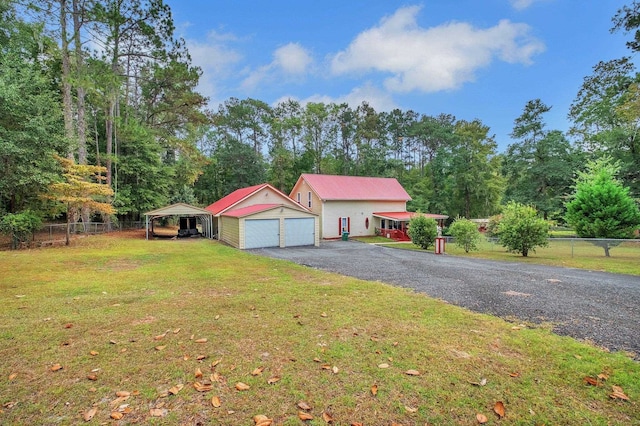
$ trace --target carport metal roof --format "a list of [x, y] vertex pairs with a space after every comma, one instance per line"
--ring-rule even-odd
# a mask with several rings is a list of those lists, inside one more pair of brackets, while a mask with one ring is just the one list
[[213, 238], [213, 220], [212, 213], [204, 209], [189, 205], [185, 203], [177, 203], [172, 205], [150, 211], [145, 213], [146, 221], [146, 240], [149, 236], [149, 224], [154, 220], [161, 217], [170, 216], [194, 216], [200, 219], [202, 226], [202, 234], [208, 238]]

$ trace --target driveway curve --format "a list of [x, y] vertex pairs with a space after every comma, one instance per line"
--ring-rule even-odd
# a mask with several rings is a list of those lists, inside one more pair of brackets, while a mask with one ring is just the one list
[[502, 318], [536, 323], [551, 322], [555, 333], [589, 341], [604, 348], [634, 352], [636, 360], [640, 360], [640, 277], [567, 268], [473, 259], [446, 255], [436, 255], [431, 252], [403, 250], [351, 241], [323, 241], [319, 247], [270, 248], [247, 250], [258, 255], [287, 260], [304, 265], [366, 280], [379, 281], [412, 289], [473, 311], [491, 314]]

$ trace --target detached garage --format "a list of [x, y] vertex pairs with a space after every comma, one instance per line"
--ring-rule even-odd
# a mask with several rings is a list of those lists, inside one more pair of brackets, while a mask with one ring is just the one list
[[319, 246], [319, 220], [317, 215], [306, 210], [282, 204], [259, 204], [229, 211], [220, 216], [220, 232], [219, 239], [239, 249], [247, 249], [273, 247], [286, 247], [312, 245]]

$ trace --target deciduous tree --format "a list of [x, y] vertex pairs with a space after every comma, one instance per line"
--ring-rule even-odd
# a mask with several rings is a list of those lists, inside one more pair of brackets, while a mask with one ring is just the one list
[[86, 210], [92, 213], [99, 213], [105, 215], [115, 214], [115, 210], [108, 200], [113, 194], [113, 190], [102, 182], [106, 173], [106, 167], [76, 164], [73, 160], [57, 156], [59, 162], [63, 169], [64, 181], [57, 182], [50, 184], [50, 191], [43, 196], [59, 204], [57, 210], [65, 213], [67, 222], [66, 235], [66, 246], [70, 241], [70, 226], [71, 220], [79, 211]]
[[481, 236], [477, 224], [468, 219], [460, 217], [457, 217], [449, 227], [449, 231], [454, 238], [454, 241], [457, 246], [463, 248], [466, 253], [473, 250], [478, 250], [478, 246]]
[[434, 218], [428, 218], [423, 215], [418, 214], [412, 218], [409, 222], [408, 234], [414, 244], [426, 250], [427, 249], [434, 244], [437, 234], [437, 224]]
[[505, 247], [510, 252], [520, 253], [523, 257], [527, 257], [530, 251], [535, 251], [535, 247], [544, 247], [548, 245], [548, 236], [549, 226], [548, 222], [539, 217], [535, 208], [515, 202], [509, 202], [503, 209], [497, 228], [497, 235], [499, 243]]

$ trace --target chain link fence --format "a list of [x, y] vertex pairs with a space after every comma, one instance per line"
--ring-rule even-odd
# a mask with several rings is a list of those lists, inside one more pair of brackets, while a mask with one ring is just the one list
[[[559, 256], [574, 258], [581, 257], [600, 257], [609, 255], [613, 257], [617, 257], [634, 258], [640, 260], [640, 239], [615, 239], [560, 237], [548, 238], [548, 247], [537, 247], [534, 253], [539, 254], [547, 253]], [[485, 242], [481, 243], [480, 250], [505, 251], [505, 248], [499, 244], [497, 238], [493, 238], [487, 237]], [[454, 237], [448, 236], [446, 239], [447, 244], [456, 242]]]
[[[92, 235], [130, 229], [143, 229], [146, 224], [142, 221], [123, 221], [119, 222], [104, 223], [102, 222], [89, 222], [85, 223], [81, 222], [73, 223], [69, 224], [70, 235]], [[46, 246], [51, 245], [64, 244], [66, 237], [67, 223], [55, 223], [53, 224], [46, 224], [37, 232], [33, 234], [32, 238], [29, 242], [21, 244], [20, 248], [29, 248]], [[9, 250], [12, 246], [11, 237], [0, 234], [0, 250]]]

